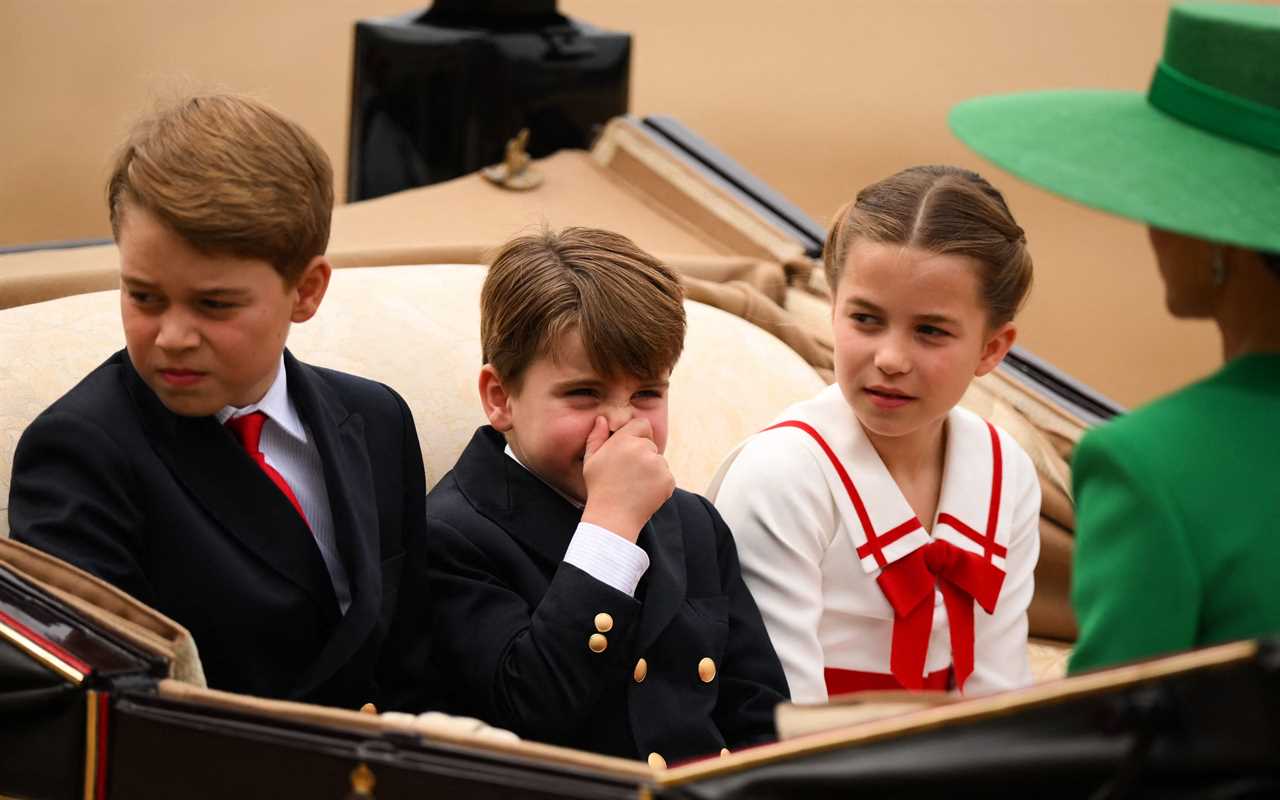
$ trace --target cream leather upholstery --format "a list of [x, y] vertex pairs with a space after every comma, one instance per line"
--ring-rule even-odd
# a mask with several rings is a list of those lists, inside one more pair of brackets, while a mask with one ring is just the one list
[[[337, 270], [318, 316], [292, 330], [288, 346], [301, 360], [370, 377], [392, 386], [404, 396], [415, 417], [430, 486], [450, 468], [476, 428], [485, 422], [476, 390], [480, 361], [478, 307], [484, 268], [460, 264]], [[808, 364], [781, 341], [738, 317], [702, 304], [688, 302], [689, 329], [684, 353], [671, 380], [671, 434], [667, 453], [679, 486], [702, 492], [723, 455], [748, 434], [763, 427], [782, 407], [816, 393], [825, 384]], [[123, 344], [116, 290], [68, 297], [0, 311], [0, 530], [8, 534], [7, 504], [14, 447], [27, 423]]]

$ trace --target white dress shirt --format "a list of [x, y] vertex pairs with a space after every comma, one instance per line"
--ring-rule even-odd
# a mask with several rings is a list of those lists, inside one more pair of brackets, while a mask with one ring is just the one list
[[[580, 522], [571, 539], [564, 557], [565, 561], [615, 589], [633, 597], [639, 581], [651, 563], [643, 548], [604, 528], [590, 523]], [[577, 508], [582, 509], [583, 505], [544, 480], [520, 461], [508, 444], [503, 452], [523, 468]]]
[[267, 416], [258, 445], [265, 459], [284, 479], [293, 491], [303, 511], [330, 576], [341, 611], [345, 613], [350, 604], [349, 581], [337, 547], [330, 504], [324, 477], [323, 463], [317, 448], [288, 393], [286, 372], [282, 355], [274, 382], [259, 402], [242, 407], [225, 406], [214, 415], [224, 425], [229, 419], [261, 411]]

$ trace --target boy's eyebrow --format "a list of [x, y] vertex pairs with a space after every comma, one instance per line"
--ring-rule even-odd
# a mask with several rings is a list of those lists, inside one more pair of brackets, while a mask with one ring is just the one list
[[878, 313], [883, 313], [884, 309], [868, 300], [858, 297], [850, 297], [846, 303], [846, 306], [854, 306]]
[[[579, 377], [558, 381], [552, 387], [553, 391], [561, 391], [565, 389], [577, 387], [587, 387], [596, 388], [604, 385], [607, 381], [595, 375], [584, 375]], [[640, 382], [640, 387], [646, 389], [668, 389], [670, 384], [668, 379], [663, 378]]]
[[556, 382], [553, 386], [553, 390], [559, 390], [572, 387], [587, 386], [596, 387], [604, 384], [604, 381], [597, 376], [584, 374]]
[[[197, 287], [194, 292], [203, 295], [237, 296], [250, 294], [251, 290], [245, 287], [215, 286], [206, 287]], [[159, 288], [156, 284], [141, 278], [126, 275], [121, 275], [121, 281], [126, 285], [134, 288], [149, 289]]]
[[231, 295], [236, 296], [249, 294], [250, 290], [243, 287], [226, 287], [215, 286], [206, 288], [199, 288], [195, 291], [202, 295]]

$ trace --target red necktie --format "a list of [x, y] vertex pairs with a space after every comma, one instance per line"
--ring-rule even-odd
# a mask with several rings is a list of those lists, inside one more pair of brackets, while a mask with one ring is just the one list
[[309, 524], [300, 504], [292, 489], [282, 475], [267, 462], [259, 447], [259, 443], [263, 426], [268, 417], [263, 411], [256, 411], [249, 414], [227, 420], [226, 425], [236, 437], [249, 455], [292, 504], [304, 521]]

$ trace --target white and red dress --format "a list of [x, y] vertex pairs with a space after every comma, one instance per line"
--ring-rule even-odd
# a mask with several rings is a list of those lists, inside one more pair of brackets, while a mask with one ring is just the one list
[[794, 703], [823, 703], [832, 695], [871, 689], [958, 689], [968, 696], [1023, 686], [1032, 682], [1027, 655], [1027, 610], [1033, 593], [1033, 572], [1039, 552], [1040, 487], [1031, 460], [1009, 435], [959, 406], [947, 415], [945, 464], [937, 514], [928, 529], [921, 524], [873, 447], [836, 384], [815, 397], [789, 407], [773, 425], [744, 442], [721, 465], [708, 493], [733, 533], [746, 579], [784, 668]]

